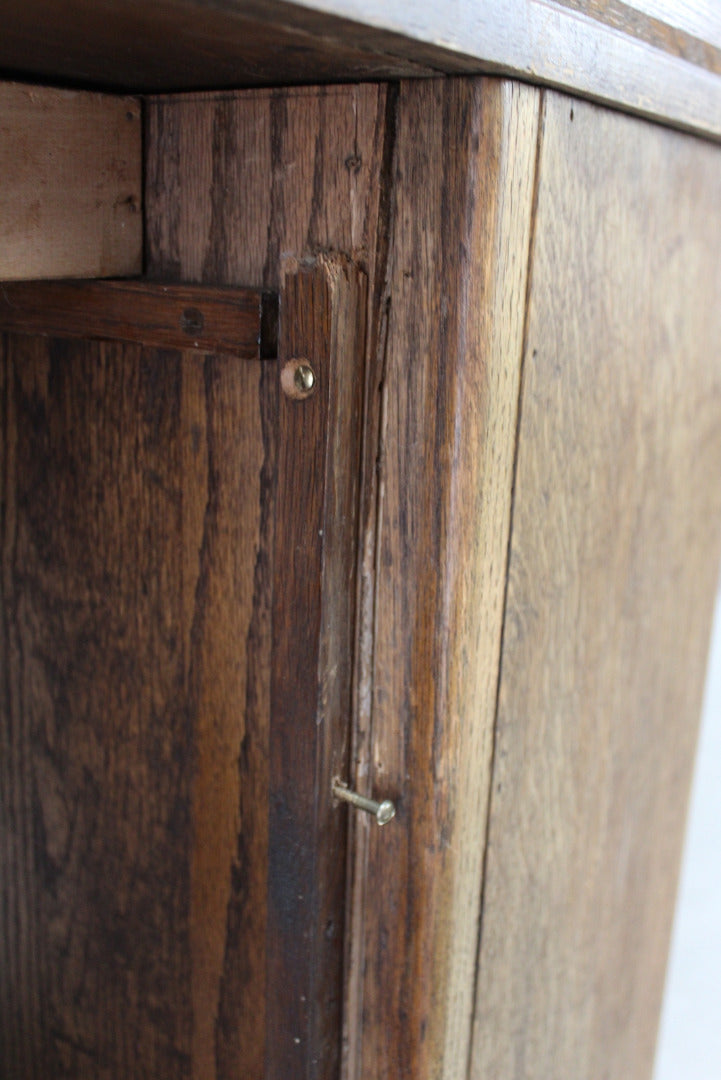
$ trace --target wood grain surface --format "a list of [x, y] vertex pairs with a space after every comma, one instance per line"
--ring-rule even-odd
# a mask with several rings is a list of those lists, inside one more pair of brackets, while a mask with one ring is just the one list
[[374, 278], [386, 149], [387, 111], [393, 108], [383, 84], [234, 93], [160, 96], [148, 99], [146, 201], [148, 274], [150, 278], [278, 289], [284, 264], [331, 251], [349, 256], [370, 278]]
[[277, 353], [277, 295], [250, 289], [207, 289], [177, 285], [151, 285], [144, 282], [8, 282], [0, 287], [0, 325], [5, 329], [52, 337], [69, 336], [135, 342], [157, 347], [231, 354], [243, 359], [274, 358]]
[[[371, 1077], [647, 1077], [650, 1066], [721, 535], [718, 310], [721, 257], [708, 239], [721, 203], [718, 154], [711, 144], [508, 80], [445, 79], [376, 85], [158, 97], [147, 101], [145, 216], [150, 294], [180, 281], [227, 298], [226, 288], [281, 291], [281, 338], [277, 363], [143, 345], [2, 335], [2, 724], [0, 728], [0, 1054], [8, 1075], [331, 1080]], [[397, 800], [398, 817], [382, 830], [330, 799], [330, 779], [339, 773], [361, 791]], [[279, 372], [295, 355], [317, 366], [318, 390], [304, 401], [284, 396]]]
[[[380, 86], [152, 98], [147, 105], [147, 208], [149, 273], [155, 278], [275, 287], [309, 260], [324, 259], [332, 294], [341, 286], [334, 276], [368, 277], [367, 320], [370, 330], [367, 352], [375, 348], [385, 254], [389, 146], [393, 124], [393, 95]], [[337, 726], [342, 720], [349, 657], [343, 657], [336, 678], [337, 650], [346, 642], [355, 594], [346, 559], [356, 545], [348, 533], [352, 523], [340, 514], [334, 528], [332, 514], [326, 528], [323, 586], [314, 578], [316, 618], [320, 618], [323, 678], [318, 688], [318, 666], [302, 673], [306, 708], [317, 693], [316, 708]], [[289, 979], [277, 970], [282, 947], [274, 939], [268, 959], [276, 975], [269, 990], [271, 1031], [281, 1040], [269, 1048], [269, 1060], [277, 1071], [291, 1054], [294, 1066], [319, 1075], [337, 1058], [339, 1037], [338, 1002], [316, 1001], [311, 1029], [305, 1022], [300, 1001], [287, 1001]], [[240, 978], [227, 1000], [223, 1036], [216, 1048], [210, 1026], [197, 1035], [193, 1061], [194, 1077], [263, 1076], [249, 1067], [248, 1049], [266, 1041], [265, 970], [245, 968], [260, 989], [249, 1009]], [[311, 500], [319, 450], [303, 433], [317, 430], [305, 418], [318, 402], [273, 401], [269, 385], [266, 438], [270, 438], [282, 413], [290, 424], [284, 459], [289, 470], [284, 482], [291, 505]], [[339, 431], [352, 443], [353, 424], [361, 420], [348, 405], [348, 396], [364, 390], [361, 363], [358, 372], [347, 371], [341, 397], [326, 383], [330, 412], [322, 422], [328, 441], [327, 500], [347, 491], [360, 469], [351, 470]], [[275, 642], [297, 666], [294, 650], [314, 649], [308, 612], [289, 604], [296, 588], [286, 558], [293, 558], [292, 520], [278, 519], [289, 549], [282, 565], [259, 561], [255, 575], [267, 590], [275, 573], [286, 580], [286, 603], [276, 612], [275, 625], [286, 627], [286, 638]], [[343, 841], [337, 852], [331, 842], [319, 853], [310, 834], [302, 839], [311, 859], [320, 860], [322, 896], [337, 897], [344, 860]], [[315, 942], [318, 967], [336, 964], [344, 912], [334, 910], [328, 938]], [[314, 820], [330, 827], [330, 837], [340, 836], [347, 816], [337, 807], [331, 820], [326, 789], [314, 793]], [[295, 759], [290, 731], [286, 733], [293, 777], [305, 786], [298, 796], [308, 815], [308, 778], [298, 771], [308, 752], [297, 742]], [[230, 904], [229, 925], [239, 940], [259, 933], [248, 918], [249, 906]], [[236, 839], [229, 837], [214, 872], [215, 887], [222, 889], [233, 864]], [[267, 830], [269, 790], [261, 775], [253, 794]], [[322, 903], [306, 895], [307, 915], [296, 924], [321, 926]], [[267, 883], [267, 847], [261, 847], [261, 829], [252, 852], [253, 864]], [[272, 534], [274, 518], [265, 488], [263, 528]], [[303, 543], [313, 544], [306, 558], [318, 557], [317, 540], [303, 530]], [[251, 903], [265, 911], [266, 891], [258, 886]], [[260, 708], [270, 711], [270, 684], [263, 684]], [[275, 748], [263, 744], [277, 765], [284, 751], [281, 740]], [[314, 1064], [314, 1045], [328, 1048], [321, 1060]], [[283, 691], [294, 704], [292, 718], [299, 706], [291, 688]], [[331, 595], [332, 574], [340, 574], [335, 597]], [[277, 921], [284, 909], [271, 898]], [[264, 930], [256, 946], [266, 955]], [[285, 717], [276, 710], [279, 738]], [[281, 869], [276, 868], [274, 889], [282, 883]], [[217, 932], [222, 937], [226, 924], [218, 917]], [[309, 953], [299, 959], [308, 973]], [[313, 766], [329, 772], [334, 762]], [[337, 716], [329, 712], [331, 702], [339, 706]], [[279, 852], [289, 850], [281, 835]], [[321, 731], [317, 745], [326, 753]], [[319, 991], [333, 984], [319, 980]], [[273, 482], [274, 466], [264, 481]], [[344, 320], [335, 318], [336, 333]], [[287, 1038], [302, 1040], [288, 1047]], [[276, 702], [282, 686], [276, 682]]]
[[481, 932], [471, 1077], [650, 1078], [721, 543], [721, 364], [721, 249], [708, 239], [720, 230], [721, 172], [716, 148], [549, 92], [545, 104], [522, 397]]
[[[331, 24], [339, 22], [278, 0], [213, 0], [212, 4], [190, 0], [153, 0], [152, 5], [136, 0], [33, 0], [25, 13], [5, 0], [0, 6], [6, 31], [0, 41], [0, 66], [34, 81], [71, 80], [81, 85], [143, 93], [195, 91], [213, 89], [386, 79], [434, 74], [438, 69], [396, 55], [339, 33]], [[37, 35], [37, 25], [43, 25], [43, 35]]]
[[152, 5], [135, 0], [31, 0], [20, 5], [5, 0], [2, 9], [4, 34], [0, 40], [0, 68], [30, 77], [141, 92], [167, 91], [455, 74], [502, 73], [543, 85], [555, 86], [721, 139], [721, 16], [716, 0], [457, 0], [451, 6], [444, 0], [408, 4], [406, 0], [220, 0], [156, 0]]
[[[221, 1040], [228, 983], [262, 973], [245, 991], [245, 1008], [263, 1010], [265, 915], [257, 894], [265, 885], [263, 862], [252, 857], [267, 846], [266, 817], [255, 801], [266, 788], [267, 709], [258, 705], [268, 678], [268, 648], [259, 648], [269, 617], [269, 596], [256, 580], [263, 553], [261, 494], [266, 457], [260, 389], [266, 364], [124, 345], [7, 335], [2, 336], [2, 642], [0, 966], [0, 1073], [14, 1077], [189, 1077], [200, 1032]], [[236, 908], [245, 910], [242, 939], [224, 929]], [[262, 1076], [262, 1042], [256, 1059], [248, 1045], [249, 1076]], [[218, 866], [231, 844], [234, 856], [219, 885]]]
[[297, 356], [311, 364], [317, 381], [313, 396], [300, 401], [283, 394], [278, 402], [279, 447], [274, 550], [271, 694], [268, 931], [268, 1031], [266, 1073], [268, 1080], [288, 1077], [336, 1080], [340, 1066], [343, 983], [346, 842], [346, 813], [330, 796], [333, 777], [347, 775], [351, 724], [359, 450], [366, 309], [365, 278], [348, 262], [334, 261], [288, 274], [284, 282], [281, 363]]
[[[367, 293], [364, 273], [337, 257], [289, 276], [284, 292], [284, 359], [299, 354], [315, 365], [319, 390], [308, 402], [280, 394], [280, 364], [25, 334], [3, 337], [3, 687], [3, 855], [0, 1067], [12, 1076], [204, 1075], [206, 1053], [215, 1075], [335, 1077], [340, 1056], [346, 816], [330, 797], [332, 777], [347, 772], [354, 623], [358, 466]], [[150, 323], [162, 337], [166, 290], [151, 286], [140, 307], [160, 297]], [[129, 326], [138, 296], [126, 290], [122, 326]], [[266, 963], [270, 974], [268, 1050], [266, 1055]], [[271, 854], [267, 909], [270, 947], [266, 955], [266, 887], [269, 846]]]
[[140, 105], [136, 99], [20, 85], [0, 82], [0, 280], [86, 276], [125, 276], [139, 273], [142, 268], [142, 155]]
[[465, 1072], [469, 1045], [483, 847], [497, 681], [537, 130], [537, 92], [493, 79], [403, 83], [398, 103], [389, 248], [387, 329], [378, 364], [380, 427], [376, 445], [377, 513], [364, 520], [375, 562], [363, 572], [372, 574], [375, 604], [370, 629], [362, 624], [357, 740], [355, 752], [356, 787], [397, 800], [397, 818], [382, 830], [364, 822], [357, 824], [347, 1022], [346, 1076], [458, 1077]]
[[386, 0], [368, 0], [360, 7], [355, 0], [313, 0], [312, 6], [327, 19], [342, 18], [353, 20], [350, 26], [342, 23], [344, 40], [368, 44], [450, 73], [467, 74], [488, 71], [566, 90], [682, 128], [696, 131], [717, 140], [721, 138], [720, 17], [718, 5], [712, 0], [670, 5], [633, 0], [461, 0], [450, 9], [444, 0], [428, 0], [422, 5], [409, 5], [400, 0], [390, 5]]

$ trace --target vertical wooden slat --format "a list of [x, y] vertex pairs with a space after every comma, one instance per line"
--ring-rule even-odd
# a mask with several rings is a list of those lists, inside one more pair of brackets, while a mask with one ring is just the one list
[[285, 277], [280, 364], [303, 358], [312, 366], [317, 380], [315, 392], [303, 401], [282, 394], [278, 404], [279, 434], [273, 593], [273, 642], [271, 658], [270, 791], [268, 924], [269, 976], [267, 1077], [330, 1078], [337, 1076], [340, 1047], [345, 876], [345, 816], [329, 795], [333, 776], [346, 773], [350, 725], [357, 493], [357, 471], [366, 289], [352, 267], [321, 266], [314, 271], [304, 269]]
[[471, 1072], [472, 1077], [646, 1078], [650, 1077], [721, 541], [721, 363], [721, 248], [708, 241], [720, 224], [721, 170], [716, 147], [549, 92], [545, 112], [518, 452]]
[[371, 85], [317, 87], [149, 98], [146, 107], [147, 141], [146, 205], [148, 274], [153, 278], [272, 288], [280, 287], [284, 263], [330, 251], [347, 255], [374, 281], [386, 120], [387, 87]]
[[458, 1077], [467, 1069], [483, 850], [505, 573], [537, 127], [537, 93], [492, 79], [402, 84], [398, 100], [389, 251], [387, 336], [383, 352], [377, 519], [370, 513], [363, 524], [373, 530], [375, 609], [371, 634], [360, 638], [367, 679], [360, 687], [357, 786], [398, 800], [398, 817], [381, 831], [372, 823], [357, 822], [346, 1074], [356, 1080], [369, 1076]]

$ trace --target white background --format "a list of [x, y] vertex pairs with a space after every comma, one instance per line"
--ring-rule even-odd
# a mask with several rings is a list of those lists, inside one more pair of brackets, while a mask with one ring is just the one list
[[689, 813], [686, 842], [660, 1031], [654, 1080], [721, 1080], [721, 593], [717, 604], [715, 625], [709, 660], [704, 712]]

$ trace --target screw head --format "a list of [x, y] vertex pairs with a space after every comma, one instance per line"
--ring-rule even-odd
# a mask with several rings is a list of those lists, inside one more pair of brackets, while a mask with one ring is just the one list
[[294, 374], [294, 383], [299, 392], [308, 393], [314, 389], [316, 380], [315, 373], [310, 365], [305, 362], [300, 362], [296, 368]]
[[394, 803], [390, 800], [383, 800], [378, 806], [376, 813], [376, 820], [379, 825], [384, 825], [391, 821], [395, 815], [396, 811]]
[[281, 372], [281, 385], [286, 395], [291, 398], [300, 401], [310, 397], [317, 388], [317, 377], [314, 369], [306, 358], [293, 357], [285, 364]]

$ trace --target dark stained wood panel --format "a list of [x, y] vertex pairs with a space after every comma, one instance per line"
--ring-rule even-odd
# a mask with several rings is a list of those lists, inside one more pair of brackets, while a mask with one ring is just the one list
[[721, 162], [717, 147], [548, 92], [544, 114], [504, 630], [471, 1071], [474, 1080], [492, 1076], [648, 1079], [651, 1074], [721, 546], [721, 366], [721, 248], [711, 240], [721, 229]]
[[279, 289], [285, 264], [333, 251], [348, 256], [374, 281], [380, 233], [386, 228], [381, 215], [387, 182], [387, 144], [392, 136], [393, 92], [381, 84], [250, 91], [236, 93], [158, 97], [146, 102], [146, 209], [148, 274], [152, 279]]
[[[257, 570], [269, 556], [261, 503], [268, 500], [268, 429], [260, 390], [267, 364], [117, 344], [2, 336], [2, 688], [0, 951], [0, 1072], [13, 1077], [196, 1076], [208, 1042], [222, 1063], [225, 1042], [244, 1034], [245, 1077], [263, 1077], [265, 974], [265, 882], [270, 594], [267, 577]], [[214, 1076], [236, 1075], [220, 1064]]]
[[[372, 403], [377, 395], [372, 380], [364, 388], [364, 371], [376, 366], [367, 361], [382, 350], [379, 331], [387, 247], [388, 196], [396, 98], [393, 87], [355, 86], [152, 98], [147, 104], [147, 181], [148, 265], [151, 276], [229, 284], [244, 282], [275, 289], [307, 262], [323, 258], [331, 294], [348, 293], [345, 277], [368, 280], [365, 322], [369, 328], [363, 356], [358, 354], [358, 342], [348, 343], [348, 357], [336, 359], [344, 379], [330, 383], [329, 455], [345, 452], [335, 429], [348, 431], [371, 406], [361, 404], [364, 393]], [[324, 677], [320, 694], [323, 711], [335, 731], [350, 705], [344, 697], [351, 645], [347, 636], [351, 607], [356, 602], [348, 560], [356, 546], [343, 519], [351, 511], [340, 506], [324, 527], [328, 563], [338, 574], [335, 598], [327, 580], [321, 627]], [[288, 980], [283, 978], [271, 1021], [279, 1040], [272, 1050], [271, 1066], [280, 1070], [290, 1059], [299, 1069], [327, 1069], [336, 1058], [339, 1042], [337, 1001], [317, 998], [313, 1031], [308, 1029], [302, 1002], [284, 1001]], [[316, 856], [333, 910], [327, 920], [329, 937], [318, 942], [331, 959], [319, 955], [320, 966], [336, 964], [343, 912], [336, 909], [343, 875], [346, 811], [328, 805], [329, 790], [317, 792], [316, 820], [328, 828], [328, 842]], [[308, 499], [316, 448], [303, 442], [304, 408], [316, 402], [282, 402], [277, 407], [297, 424], [298, 454], [288, 457], [289, 498]], [[328, 500], [358, 478], [362, 469], [328, 456]], [[319, 903], [314, 913], [298, 912], [300, 926], [324, 927]], [[331, 1056], [314, 1065], [309, 1057], [312, 1045], [330, 1047]], [[345, 734], [336, 748], [321, 739], [319, 749], [342, 756], [347, 750]], [[270, 964], [282, 964], [281, 940], [271, 942]], [[309, 648], [305, 626], [298, 641], [286, 640], [284, 648]], [[336, 678], [333, 645], [347, 647]], [[334, 765], [330, 760], [317, 769], [327, 777]], [[371, 447], [368, 469], [375, 471], [375, 446]], [[294, 1015], [301, 1031], [292, 1031], [287, 1017]], [[320, 993], [334, 984], [326, 978], [317, 985]], [[345, 397], [333, 397], [333, 387], [344, 388]], [[298, 794], [302, 804], [309, 797], [306, 788]], [[351, 408], [347, 395], [361, 395]], [[316, 680], [318, 667], [304, 677]], [[285, 334], [298, 332], [285, 322]], [[289, 1037], [302, 1042], [288, 1046]]]
[[154, 285], [142, 282], [109, 282], [68, 281], [5, 283], [0, 289], [0, 328], [53, 337], [66, 336], [135, 342], [157, 347], [232, 354], [241, 358], [275, 357], [277, 350], [277, 295], [250, 289], [201, 289], [196, 286]]
[[39, 81], [65, 80], [111, 89], [130, 87], [137, 92], [180, 91], [308, 83], [355, 81], [433, 74], [438, 69], [385, 51], [382, 46], [344, 38], [342, 20], [328, 18], [276, 0], [202, 3], [197, 0], [119, 0], [33, 0], [32, 10], [22, 14], [4, 0], [1, 9], [5, 31], [0, 46], [0, 68]]
[[366, 0], [361, 9], [356, 0], [156, 0], [151, 4], [128, 0], [30, 0], [21, 6], [5, 0], [2, 11], [4, 32], [0, 45], [0, 67], [38, 81], [63, 79], [136, 92], [170, 91], [399, 78], [440, 74], [506, 74], [538, 84], [558, 87], [721, 139], [721, 18], [716, 0], [691, 0], [673, 5], [645, 0], [460, 0], [451, 7], [441, 0], [410, 4], [403, 0]]
[[349, 262], [336, 259], [287, 275], [283, 290], [283, 328], [280, 363], [293, 366], [297, 357], [311, 365], [317, 382], [314, 392], [303, 401], [282, 393], [278, 403], [278, 480], [274, 545], [273, 635], [271, 690], [268, 930], [268, 1079], [333, 1080], [338, 1076], [341, 1048], [347, 817], [330, 795], [333, 777], [347, 775], [351, 725], [359, 457], [366, 308], [366, 279]]

